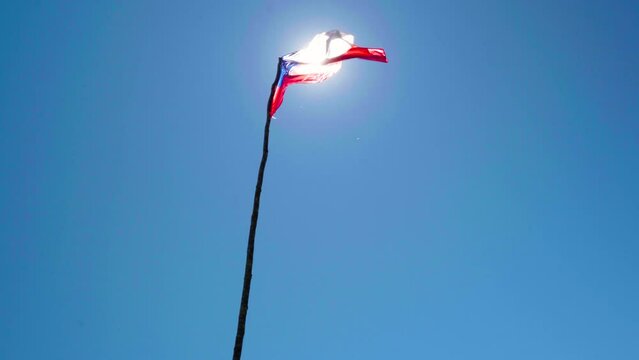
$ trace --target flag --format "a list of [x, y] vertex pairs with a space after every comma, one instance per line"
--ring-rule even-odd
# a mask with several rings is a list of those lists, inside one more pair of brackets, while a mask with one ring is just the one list
[[354, 45], [354, 36], [337, 30], [319, 33], [313, 38], [306, 48], [283, 56], [279, 60], [277, 77], [273, 86], [269, 103], [269, 116], [273, 116], [281, 105], [287, 87], [292, 84], [301, 83], [319, 83], [331, 77], [341, 69], [342, 61], [349, 59], [356, 58], [387, 63], [386, 52], [381, 48], [367, 48]]

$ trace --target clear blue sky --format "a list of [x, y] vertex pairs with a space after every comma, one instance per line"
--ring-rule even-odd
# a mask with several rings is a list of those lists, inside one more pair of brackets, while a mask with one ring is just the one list
[[299, 49], [317, 32], [338, 28], [354, 34], [359, 45], [387, 48], [390, 64], [350, 60], [335, 77], [323, 84], [292, 86], [271, 128], [271, 151], [265, 177], [244, 359], [638, 359], [639, 349], [639, 6], [636, 1], [328, 1], [299, 1], [121, 1], [88, 5], [83, 2], [3, 2], [0, 12], [0, 359], [230, 359], [235, 335], [252, 201], [261, 147], [265, 108], [279, 55]]

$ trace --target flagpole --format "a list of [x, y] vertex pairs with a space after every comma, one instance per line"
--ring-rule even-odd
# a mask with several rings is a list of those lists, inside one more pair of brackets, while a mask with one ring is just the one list
[[267, 107], [267, 113], [264, 131], [263, 149], [262, 158], [260, 163], [255, 191], [248, 242], [243, 287], [239, 314], [237, 331], [233, 355], [233, 360], [240, 360], [242, 351], [245, 328], [252, 275], [253, 260], [255, 237], [259, 212], [260, 199], [265, 168], [268, 157], [268, 149], [270, 125], [272, 117], [271, 112], [272, 101], [281, 71], [281, 57], [278, 64], [277, 74], [273, 84]]

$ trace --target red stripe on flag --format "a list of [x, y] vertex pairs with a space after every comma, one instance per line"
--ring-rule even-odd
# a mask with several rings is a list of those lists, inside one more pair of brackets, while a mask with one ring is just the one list
[[286, 89], [286, 85], [281, 86], [283, 87], [275, 86], [273, 87], [271, 98], [272, 98], [271, 103], [269, 107], [269, 116], [272, 117], [276, 112], [281, 105], [283, 101], [284, 95]]
[[386, 55], [385, 50], [381, 48], [368, 48], [353, 46], [345, 53], [336, 57], [326, 60], [325, 63], [327, 64], [354, 58], [382, 62], [387, 63], [388, 61]]

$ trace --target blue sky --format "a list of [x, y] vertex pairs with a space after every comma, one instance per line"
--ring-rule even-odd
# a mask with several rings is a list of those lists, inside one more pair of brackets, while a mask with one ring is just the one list
[[256, 245], [254, 274], [243, 359], [639, 359], [639, 186], [639, 7], [636, 2], [578, 1], [330, 1], [158, 2], [22, 2], [0, 6], [0, 359], [230, 359], [240, 298], [250, 213], [261, 147], [265, 107], [279, 56], [298, 49], [319, 32], [337, 28], [354, 34], [358, 45], [386, 48], [390, 64], [350, 60], [335, 77], [322, 84], [291, 87], [271, 129], [271, 150], [266, 172]]

